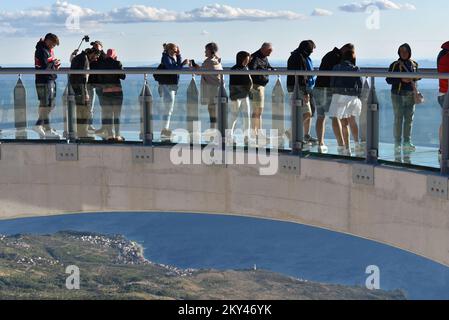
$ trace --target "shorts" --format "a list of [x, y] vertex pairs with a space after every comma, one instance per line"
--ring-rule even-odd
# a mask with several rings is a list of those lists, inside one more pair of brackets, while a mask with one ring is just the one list
[[[310, 100], [309, 103], [305, 104], [304, 103], [302, 99], [300, 99], [298, 103], [299, 103], [300, 107], [299, 108], [302, 115], [307, 113], [312, 114], [312, 106]], [[293, 102], [293, 93], [289, 93], [291, 105]]]
[[362, 107], [362, 103], [360, 99], [356, 96], [350, 96], [337, 94], [333, 94], [331, 104], [329, 110], [329, 116], [333, 118], [344, 119], [349, 118], [353, 116], [356, 117], [360, 116]]
[[324, 117], [327, 112], [328, 114], [332, 99], [332, 91], [330, 88], [326, 88], [316, 87], [313, 92], [314, 97], [316, 102], [316, 111], [318, 116], [320, 117]]

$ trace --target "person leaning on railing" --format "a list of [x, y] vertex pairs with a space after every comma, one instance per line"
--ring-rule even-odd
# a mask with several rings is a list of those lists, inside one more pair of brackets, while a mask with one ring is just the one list
[[[88, 85], [89, 74], [70, 74], [69, 80], [75, 94], [76, 108], [76, 121], [77, 135], [78, 139], [86, 139], [93, 140], [94, 136], [89, 134], [88, 130], [90, 114], [90, 97], [87, 85]], [[89, 48], [77, 55], [71, 62], [71, 70], [90, 70], [90, 63], [97, 60], [102, 52], [94, 48]]]
[[[325, 121], [326, 115], [329, 111], [332, 98], [332, 91], [330, 87], [331, 77], [317, 76], [316, 82], [313, 95], [316, 102], [316, 111], [317, 115], [316, 126], [316, 130], [318, 142], [318, 149], [319, 153], [328, 153], [328, 148], [325, 144], [324, 138], [325, 136]], [[354, 44], [347, 44], [339, 49], [335, 47], [332, 51], [328, 52], [322, 59], [319, 69], [321, 71], [332, 71], [335, 66], [341, 63], [342, 55], [348, 50], [354, 50]], [[332, 125], [334, 132], [340, 128], [341, 124], [338, 118], [332, 118]]]
[[[362, 108], [362, 102], [360, 99], [363, 85], [361, 77], [331, 77], [330, 87], [332, 88], [333, 94], [329, 111], [329, 116], [337, 121], [341, 124], [333, 129], [338, 143], [338, 153], [341, 155], [350, 156], [352, 151], [350, 141], [350, 131], [352, 134], [355, 145], [354, 150], [357, 156], [362, 156], [363, 150], [359, 140], [359, 133], [357, 119], [360, 116]], [[355, 50], [346, 50], [342, 56], [342, 62], [333, 68], [333, 71], [344, 72], [356, 72], [360, 71], [356, 64]]]
[[[407, 77], [403, 78], [387, 78], [386, 80], [388, 84], [392, 85], [391, 96], [394, 114], [394, 127], [395, 153], [401, 153], [401, 149], [405, 152], [414, 152], [416, 149], [411, 140], [413, 123], [415, 111], [415, 93], [418, 79]], [[406, 43], [399, 47], [398, 51], [399, 59], [390, 65], [389, 72], [415, 73], [418, 72], [418, 63], [411, 59], [412, 55], [412, 51], [410, 45]]]
[[[53, 74], [47, 74], [45, 75], [36, 75], [35, 80], [37, 95], [39, 103], [38, 119], [34, 128], [32, 129], [38, 134], [41, 139], [60, 139], [61, 137], [50, 125], [49, 115], [54, 108], [57, 90], [56, 83], [57, 75]], [[59, 70], [61, 64], [59, 60], [55, 58], [54, 48], [60, 44], [59, 39], [55, 34], [49, 33], [37, 43], [35, 54], [35, 70]]]
[[[178, 88], [180, 75], [174, 74], [172, 75], [155, 75], [155, 79], [159, 84], [158, 91], [163, 101], [165, 111], [163, 127], [161, 133], [161, 137], [162, 141], [167, 141], [171, 139], [172, 132], [170, 129], [170, 125], [175, 103], [175, 98]], [[190, 60], [182, 60], [180, 49], [176, 44], [169, 43], [163, 45], [164, 50], [162, 54], [161, 63], [158, 68], [164, 70], [180, 70], [190, 65]]]
[[[304, 143], [310, 146], [317, 143], [318, 141], [310, 136], [311, 120], [313, 115], [312, 102], [313, 97], [312, 94], [315, 84], [315, 77], [311, 76], [287, 76], [287, 89], [292, 100], [295, 87], [296, 79], [298, 82], [299, 88], [303, 103], [300, 107], [302, 117], [304, 124]], [[310, 57], [316, 47], [314, 42], [311, 40], [306, 40], [301, 42], [298, 48], [292, 52], [288, 60], [287, 67], [288, 70], [303, 71], [311, 71], [314, 69], [312, 61]], [[288, 138], [291, 139], [291, 134], [288, 130], [286, 133]]]
[[[114, 74], [98, 75], [97, 83], [101, 86], [102, 94], [102, 98], [100, 99], [102, 111], [102, 128], [96, 131], [98, 135], [105, 140], [121, 142], [125, 140], [120, 131], [120, 119], [123, 102], [123, 93], [121, 81], [126, 79], [126, 73], [120, 73], [118, 74]], [[117, 58], [117, 54], [115, 49], [109, 49], [107, 52], [106, 58], [100, 60], [98, 68], [102, 70], [119, 70], [123, 71], [122, 63]]]

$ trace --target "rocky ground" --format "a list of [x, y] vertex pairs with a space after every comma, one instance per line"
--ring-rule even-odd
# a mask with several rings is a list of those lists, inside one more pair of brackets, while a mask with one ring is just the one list
[[[152, 263], [144, 258], [142, 246], [121, 236], [107, 236], [95, 234], [74, 232], [60, 232], [53, 235], [41, 236], [22, 235], [8, 236], [0, 236], [0, 299], [188, 299], [255, 299], [293, 299], [297, 300], [320, 299], [406, 299], [402, 292], [371, 291], [364, 288], [314, 283], [260, 270], [225, 271], [209, 270], [184, 270], [174, 267]], [[70, 290], [66, 289], [66, 280], [69, 275], [65, 273], [67, 266], [76, 265], [80, 271], [80, 290]]]

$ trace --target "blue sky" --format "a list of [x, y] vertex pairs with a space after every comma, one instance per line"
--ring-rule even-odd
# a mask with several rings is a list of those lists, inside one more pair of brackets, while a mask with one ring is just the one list
[[[7, 42], [10, 49], [0, 51], [0, 65], [31, 64], [35, 45], [40, 36], [51, 31], [59, 34], [62, 42], [56, 53], [66, 63], [72, 50], [79, 44], [82, 34], [89, 34], [91, 38], [102, 40], [108, 48], [114, 46], [123, 62], [130, 64], [153, 63], [159, 59], [163, 42], [174, 42], [180, 45], [184, 57], [201, 61], [206, 43], [214, 40], [220, 45], [222, 58], [231, 61], [238, 50], [255, 51], [264, 40], [274, 43], [273, 60], [285, 60], [302, 39], [314, 39], [318, 47], [314, 58], [318, 59], [335, 46], [339, 46], [352, 41], [356, 46], [359, 59], [396, 59], [397, 46], [406, 41], [413, 46], [415, 59], [435, 59], [441, 43], [449, 39], [444, 23], [447, 19], [448, 3], [442, 0], [425, 1], [421, 0], [369, 0], [379, 11], [379, 29], [367, 29], [367, 20], [370, 16], [364, 9], [363, 0], [268, 1], [264, 0], [256, 1], [178, 1], [120, 0], [98, 1], [72, 0], [56, 4], [56, 0], [18, 1], [2, 0], [0, 10], [0, 37]], [[80, 29], [68, 30], [65, 25], [67, 12], [80, 12]], [[319, 9], [320, 16], [311, 16], [314, 9]], [[350, 2], [357, 5], [344, 6]]]

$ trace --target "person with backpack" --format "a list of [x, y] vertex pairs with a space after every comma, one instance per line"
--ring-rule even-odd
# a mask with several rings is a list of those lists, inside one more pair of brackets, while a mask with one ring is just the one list
[[[287, 89], [291, 97], [293, 96], [296, 80], [299, 82], [299, 87], [303, 102], [301, 109], [302, 119], [304, 123], [304, 142], [310, 146], [317, 143], [317, 139], [311, 137], [310, 132], [312, 116], [312, 94], [315, 84], [315, 78], [312, 76], [287, 76]], [[310, 57], [316, 47], [314, 42], [311, 40], [307, 40], [301, 42], [298, 48], [292, 52], [288, 60], [287, 69], [289, 70], [306, 71], [310, 71], [314, 70], [312, 60]], [[287, 132], [287, 137], [291, 138], [290, 132]]]
[[[330, 88], [331, 86], [333, 94], [329, 110], [329, 116], [338, 119], [342, 125], [334, 131], [338, 144], [338, 154], [347, 156], [351, 156], [350, 137], [350, 130], [355, 144], [355, 149], [356, 155], [362, 154], [363, 150], [359, 142], [359, 134], [357, 122], [357, 117], [361, 115], [362, 104], [360, 97], [363, 85], [361, 77], [331, 77]], [[355, 50], [346, 50], [342, 56], [342, 62], [334, 67], [332, 71], [345, 72], [358, 72], [359, 68], [355, 65], [356, 59]]]
[[[248, 142], [249, 131], [251, 127], [250, 108], [250, 102], [249, 97], [251, 89], [253, 85], [253, 81], [251, 75], [230, 75], [229, 82], [231, 106], [231, 117], [230, 121], [231, 125], [231, 138], [234, 143], [235, 139], [235, 132], [239, 114], [241, 114], [243, 118], [244, 139], [245, 146]], [[236, 54], [236, 64], [230, 70], [243, 71], [248, 71], [248, 64], [250, 63], [251, 55], [249, 52], [241, 51]]]
[[[155, 74], [155, 79], [159, 84], [158, 90], [163, 102], [165, 113], [163, 119], [163, 128], [161, 132], [161, 141], [170, 141], [172, 133], [170, 129], [170, 123], [174, 108], [176, 94], [178, 89], [179, 79], [180, 78], [178, 74], [168, 75], [159, 75]], [[182, 70], [186, 65], [189, 66], [190, 62], [188, 59], [182, 60], [180, 49], [176, 44], [169, 43], [163, 45], [164, 50], [162, 54], [161, 63], [158, 68], [160, 70]]]
[[412, 55], [412, 51], [410, 45], [406, 43], [399, 47], [398, 51], [399, 59], [390, 65], [389, 72], [398, 72], [410, 74], [409, 76], [404, 75], [404, 78], [387, 78], [386, 82], [392, 86], [391, 91], [391, 96], [394, 114], [394, 129], [395, 151], [396, 154], [401, 153], [401, 149], [405, 152], [414, 152], [416, 149], [412, 142], [412, 129], [415, 111], [415, 95], [418, 79], [414, 79], [411, 74], [418, 72], [418, 63], [411, 59]]
[[[437, 65], [438, 73], [449, 73], [449, 41], [441, 45], [441, 50], [438, 56], [437, 61]], [[439, 91], [438, 102], [443, 109], [444, 107], [445, 98], [448, 92], [449, 83], [448, 79], [439, 79]], [[442, 126], [440, 126], [439, 133], [440, 144], [442, 139]], [[441, 157], [441, 146], [440, 146], [439, 157]]]
[[[100, 100], [102, 111], [102, 128], [96, 131], [98, 135], [105, 140], [111, 140], [119, 142], [123, 142], [125, 140], [120, 131], [120, 119], [123, 102], [123, 93], [121, 81], [126, 79], [126, 74], [125, 73], [100, 75], [97, 80], [102, 93], [102, 97]], [[115, 49], [109, 49], [106, 54], [106, 58], [102, 59], [97, 65], [100, 70], [118, 70], [123, 71], [122, 63], [117, 59], [117, 53]]]
[[[217, 102], [218, 92], [221, 85], [221, 80], [222, 76], [218, 75], [203, 75], [201, 78], [201, 98], [200, 100], [202, 105], [207, 105], [210, 119], [210, 129], [216, 128], [217, 116]], [[205, 46], [205, 54], [206, 58], [201, 67], [196, 69], [205, 70], [223, 70], [221, 59], [218, 55], [218, 47], [216, 43], [210, 43]]]
[[[314, 95], [317, 105], [316, 111], [317, 115], [316, 126], [316, 130], [318, 141], [318, 153], [328, 153], [328, 148], [325, 144], [324, 138], [325, 136], [325, 123], [326, 115], [329, 111], [332, 98], [332, 91], [330, 87], [331, 77], [318, 76], [316, 80], [314, 91]], [[348, 50], [354, 50], [354, 44], [347, 44], [340, 48], [336, 48], [336, 47], [325, 55], [322, 60], [319, 69], [321, 71], [332, 71], [335, 66], [341, 63], [343, 54]], [[336, 130], [342, 126], [338, 118], [332, 118], [332, 127]]]
[[[34, 128], [32, 129], [38, 134], [41, 139], [60, 139], [61, 137], [50, 125], [49, 115], [55, 106], [56, 96], [56, 84], [57, 74], [49, 74], [47, 75], [36, 75], [35, 80], [37, 95], [39, 102], [38, 119]], [[49, 33], [36, 44], [35, 59], [35, 70], [59, 70], [61, 63], [55, 56], [54, 52], [54, 48], [60, 44], [59, 39], [55, 34]]]

